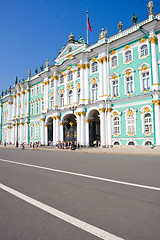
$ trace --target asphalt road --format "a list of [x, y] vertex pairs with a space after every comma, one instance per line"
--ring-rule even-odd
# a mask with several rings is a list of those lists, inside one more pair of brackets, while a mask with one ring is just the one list
[[[0, 155], [0, 240], [7, 240], [89, 240], [104, 239], [115, 240], [119, 238], [129, 240], [160, 240], [160, 158], [156, 156], [105, 154], [93, 154], [87, 153], [55, 151], [3, 149], [1, 147]], [[69, 218], [68, 223], [65, 218], [60, 219], [51, 213], [52, 209], [60, 210], [60, 214], [66, 213]], [[33, 205], [34, 199], [50, 207], [48, 211], [40, 209], [40, 203]], [[100, 237], [95, 234], [96, 231], [101, 235], [101, 231], [111, 235], [107, 237]], [[17, 193], [11, 193], [11, 190], [16, 191], [25, 195], [23, 201]], [[83, 221], [74, 226], [76, 219]], [[27, 202], [27, 197], [31, 197], [31, 203]], [[16, 164], [18, 163], [24, 163], [28, 165]], [[5, 189], [1, 189], [3, 184]], [[73, 222], [70, 218], [74, 217]], [[77, 172], [82, 175], [76, 175]], [[7, 187], [11, 188], [8, 191]], [[10, 162], [2, 160], [9, 160]], [[42, 168], [37, 167], [42, 166]]]

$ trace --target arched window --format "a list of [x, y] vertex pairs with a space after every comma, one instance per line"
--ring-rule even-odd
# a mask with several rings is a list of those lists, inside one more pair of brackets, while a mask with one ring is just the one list
[[115, 144], [113, 145], [120, 145], [118, 141], [117, 141], [113, 143]]
[[53, 109], [54, 105], [54, 97], [52, 96], [50, 100], [50, 108]]
[[94, 101], [98, 99], [98, 86], [96, 82], [92, 87], [92, 101]]
[[78, 68], [77, 71], [77, 78], [80, 78], [80, 68]]
[[117, 56], [113, 56], [111, 60], [111, 65], [112, 67], [117, 66]]
[[114, 117], [113, 120], [113, 133], [116, 134], [120, 134], [120, 122], [119, 117]]
[[134, 145], [136, 144], [132, 141], [131, 141], [127, 144], [130, 145]]
[[150, 141], [148, 141], [144, 144], [147, 145], [152, 145], [152, 142]]
[[133, 115], [129, 115], [128, 118], [128, 132], [127, 130], [128, 134], [135, 134], [135, 119]]
[[147, 132], [151, 133], [152, 131], [152, 117], [150, 113], [147, 113], [144, 117], [144, 132], [147, 133]]
[[64, 82], [64, 75], [61, 75], [60, 78], [60, 84], [63, 84]]
[[80, 98], [81, 90], [79, 87], [77, 93], [78, 91], [78, 104], [80, 102]]
[[92, 73], [99, 71], [98, 70], [98, 66], [97, 62], [94, 62], [92, 65]]
[[144, 45], [140, 48], [140, 56], [142, 57], [148, 55], [148, 46], [146, 44]]
[[61, 94], [60, 97], [60, 107], [64, 107], [64, 94]]
[[68, 73], [68, 81], [74, 80], [73, 79], [73, 73], [74, 72], [70, 71]]
[[73, 93], [71, 89], [69, 92], [69, 105], [71, 105], [73, 101]]
[[133, 61], [132, 60], [132, 54], [130, 50], [126, 52], [125, 55], [125, 62]]

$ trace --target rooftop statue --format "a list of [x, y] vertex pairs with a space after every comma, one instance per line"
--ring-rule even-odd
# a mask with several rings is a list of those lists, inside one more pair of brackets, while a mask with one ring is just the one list
[[28, 73], [28, 77], [31, 77], [31, 69], [29, 67]]
[[132, 21], [135, 25], [136, 23], [138, 18], [134, 12], [132, 19]]
[[105, 38], [106, 38], [107, 34], [107, 29], [105, 32], [104, 29], [103, 27], [99, 36], [99, 40]]
[[120, 33], [123, 27], [123, 25], [121, 21], [119, 21], [118, 27]]
[[83, 43], [81, 44], [85, 43], [85, 42], [82, 37], [83, 36], [80, 36], [78, 42], [79, 43]]
[[149, 0], [149, 2], [147, 6], [149, 13], [150, 14], [154, 14], [153, 11], [153, 1]]
[[49, 61], [48, 58], [45, 64], [45, 67], [48, 68], [49, 66]]
[[68, 40], [68, 43], [75, 43], [75, 38], [73, 34], [71, 33]]

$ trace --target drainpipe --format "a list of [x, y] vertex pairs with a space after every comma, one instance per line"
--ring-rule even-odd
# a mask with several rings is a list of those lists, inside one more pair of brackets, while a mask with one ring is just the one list
[[[155, 147], [156, 143], [156, 138], [155, 123], [155, 116], [154, 103], [153, 106], [153, 120], [154, 134], [154, 143], [153, 143], [151, 148], [153, 149]], [[152, 68], [152, 64], [151, 49], [151, 44], [149, 40], [149, 47], [150, 55], [151, 69], [151, 83], [153, 86], [153, 77]], [[140, 29], [139, 30], [149, 39], [148, 33], [147, 35], [142, 29], [142, 26], [138, 28]], [[153, 95], [151, 93], [151, 95], [153, 99]]]

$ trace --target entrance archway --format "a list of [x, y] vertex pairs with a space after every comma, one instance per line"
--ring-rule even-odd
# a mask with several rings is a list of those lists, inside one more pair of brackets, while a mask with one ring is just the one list
[[53, 121], [52, 117], [49, 117], [47, 121], [48, 129], [48, 143], [52, 141], [53, 141]]
[[65, 116], [63, 120], [64, 125], [63, 126], [63, 137], [64, 141], [73, 141], [73, 134], [74, 136], [74, 141], [77, 141], [77, 129], [76, 116], [73, 114], [69, 114]]
[[89, 114], [88, 118], [89, 120], [89, 145], [92, 147], [96, 145], [98, 145], [98, 143], [100, 140], [100, 123], [99, 112], [95, 109], [93, 109]]

